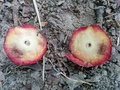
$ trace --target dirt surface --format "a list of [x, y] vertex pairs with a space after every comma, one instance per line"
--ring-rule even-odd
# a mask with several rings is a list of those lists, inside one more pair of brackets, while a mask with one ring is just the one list
[[[38, 5], [42, 22], [48, 22], [48, 24], [44, 26], [41, 32], [47, 39], [47, 51], [44, 57], [46, 61], [45, 68], [45, 82], [43, 82], [42, 75], [43, 60], [42, 60], [36, 64], [28, 66], [18, 66], [12, 63], [4, 52], [3, 47], [4, 38], [10, 26], [15, 26], [23, 24], [30, 24], [35, 26], [39, 28], [39, 25], [36, 14], [33, 4], [32, 0], [0, 0], [0, 90], [120, 90], [120, 43], [119, 45], [120, 39], [120, 0], [36, 0]], [[91, 68], [84, 68], [76, 65], [65, 57], [65, 52], [69, 50], [68, 45], [69, 39], [71, 35], [75, 30], [81, 26], [86, 25], [94, 24], [95, 23], [100, 24], [105, 30], [110, 37], [113, 45], [112, 50], [112, 56], [109, 61], [108, 61], [103, 65]], [[76, 81], [83, 80], [91, 83], [93, 85], [83, 84]], [[67, 78], [60, 74], [60, 71], [64, 73], [70, 78]]]

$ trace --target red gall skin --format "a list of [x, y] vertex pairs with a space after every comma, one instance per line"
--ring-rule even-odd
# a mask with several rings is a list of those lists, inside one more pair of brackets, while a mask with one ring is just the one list
[[[112, 50], [112, 43], [110, 39], [106, 33], [100, 26], [96, 24], [93, 24], [89, 26], [83, 26], [79, 28], [72, 34], [71, 39], [70, 37], [69, 47], [71, 51], [71, 53], [66, 53], [66, 57], [76, 64], [83, 67], [91, 67], [100, 65], [104, 63], [110, 59]], [[96, 35], [98, 31], [101, 33], [101, 36], [99, 35], [95, 38], [102, 37], [102, 34], [105, 39], [106, 42], [108, 42], [104, 44], [106, 45], [100, 45], [105, 41], [100, 42], [102, 43], [97, 45], [102, 48], [99, 49], [103, 49], [102, 51], [98, 50], [97, 55], [95, 58], [98, 58], [94, 60], [89, 60], [89, 58], [83, 59], [83, 56], [80, 54], [78, 55], [79, 52], [83, 52], [81, 51], [76, 50], [75, 52], [73, 45], [74, 47], [74, 41], [76, 40], [74, 40], [77, 36], [79, 34], [83, 32], [89, 28], [92, 28], [92, 32], [93, 30]], [[92, 54], [94, 53], [89, 53], [90, 55], [88, 56], [93, 56]], [[85, 53], [84, 57], [88, 57]], [[87, 36], [83, 37], [86, 38], [86, 37]], [[86, 40], [87, 39], [83, 40], [86, 41]], [[98, 40], [94, 41], [95, 42]], [[102, 54], [104, 55], [99, 55]]]
[[[25, 24], [17, 27], [14, 27], [14, 26], [10, 28], [9, 29], [6, 35], [4, 42], [4, 49], [7, 55], [14, 64], [19, 65], [28, 65], [36, 63], [40, 60], [41, 60], [41, 59], [45, 53], [46, 51], [46, 44], [47, 42], [45, 37], [44, 37], [39, 33], [41, 36], [41, 42], [38, 41], [38, 42], [42, 48], [42, 52], [41, 53], [37, 53], [36, 57], [34, 59], [30, 59], [30, 57], [29, 59], [25, 59], [21, 56], [20, 58], [19, 55], [20, 54], [24, 56], [24, 52], [25, 51], [14, 49], [17, 47], [14, 48], [14, 44], [12, 44], [13, 46], [13, 48], [17, 54], [18, 56], [19, 57], [15, 57], [14, 53], [12, 53], [11, 49], [8, 45], [7, 43], [9, 42], [9, 36], [11, 36], [11, 34], [15, 35], [13, 34], [16, 28], [20, 29], [18, 28], [20, 28], [22, 32], [22, 29], [27, 31], [28, 29], [30, 33], [31, 32], [35, 31], [37, 36], [38, 29], [36, 27], [29, 25]], [[30, 55], [28, 56], [32, 56], [30, 52], [31, 52], [32, 51], [28, 52], [25, 52], [25, 53], [29, 54], [30, 53]], [[22, 36], [21, 34], [20, 39]], [[19, 38], [19, 33], [18, 36]], [[15, 39], [17, 38], [12, 38]]]

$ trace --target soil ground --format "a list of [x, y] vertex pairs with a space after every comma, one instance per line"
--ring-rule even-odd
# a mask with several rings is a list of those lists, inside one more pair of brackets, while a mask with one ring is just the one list
[[[46, 61], [45, 66], [45, 81], [43, 82], [42, 75], [43, 59], [37, 63], [33, 65], [27, 66], [18, 66], [12, 63], [9, 59], [5, 53], [3, 49], [3, 44], [6, 33], [11, 26], [15, 26], [23, 24], [30, 24], [35, 26], [39, 28], [39, 24], [37, 19], [36, 12], [34, 8], [32, 0], [0, 0], [0, 90], [120, 90], [120, 38], [120, 0], [36, 0], [40, 12], [40, 16], [43, 22], [47, 22], [48, 24], [44, 26], [41, 32], [47, 39], [47, 51], [44, 57]], [[77, 65], [72, 62], [65, 57], [65, 52], [69, 50], [68, 45], [69, 39], [73, 32], [74, 31], [81, 26], [93, 24], [97, 23], [101, 25], [109, 36], [111, 38], [113, 46], [112, 47], [112, 56], [109, 61], [102, 65], [90, 68], [84, 68]], [[83, 80], [91, 83], [93, 85], [83, 84], [71, 79], [78, 80]], [[60, 72], [66, 73], [66, 74], [70, 79], [67, 78], [60, 74]], [[101, 6], [105, 9], [100, 9]]]

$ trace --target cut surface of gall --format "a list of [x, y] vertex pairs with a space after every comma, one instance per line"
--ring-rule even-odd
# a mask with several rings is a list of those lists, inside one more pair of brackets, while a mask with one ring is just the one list
[[12, 62], [18, 65], [28, 65], [33, 64], [37, 62], [42, 58], [46, 51], [46, 41], [45, 37], [44, 37], [39, 33], [38, 35], [38, 29], [36, 27], [29, 25], [21, 25], [23, 26], [12, 27], [9, 29], [6, 35], [4, 42], [4, 49], [6, 53]]
[[90, 67], [100, 65], [107, 61], [111, 56], [112, 44], [110, 39], [104, 30], [98, 25], [96, 24], [94, 24], [89, 26], [83, 27], [81, 27], [73, 33], [70, 39], [69, 46], [69, 47], [71, 51], [71, 53], [66, 53], [67, 58], [69, 59], [80, 66], [86, 67]]

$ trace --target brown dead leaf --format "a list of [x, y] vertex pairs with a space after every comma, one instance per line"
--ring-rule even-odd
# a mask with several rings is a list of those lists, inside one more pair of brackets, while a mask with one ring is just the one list
[[42, 27], [46, 26], [48, 23], [49, 22], [41, 22]]

